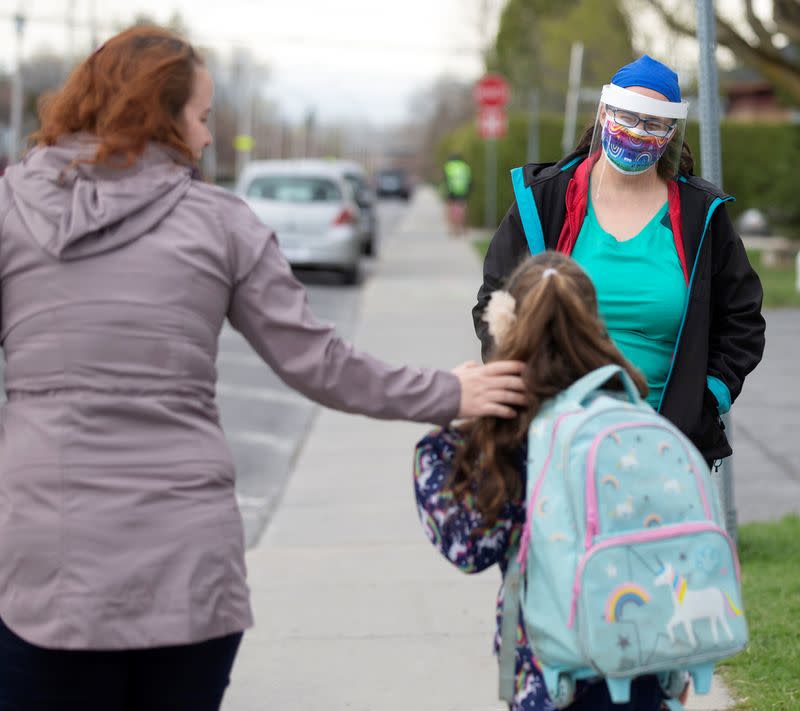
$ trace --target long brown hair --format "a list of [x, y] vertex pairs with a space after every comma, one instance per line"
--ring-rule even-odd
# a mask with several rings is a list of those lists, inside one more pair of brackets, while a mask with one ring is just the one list
[[192, 153], [182, 137], [180, 115], [192, 93], [196, 68], [204, 63], [192, 46], [171, 32], [155, 26], [135, 26], [113, 37], [75, 68], [61, 89], [42, 98], [39, 105], [40, 130], [31, 136], [39, 145], [54, 145], [63, 135], [83, 132], [94, 134], [100, 144], [93, 162], [120, 161], [122, 165], [130, 165], [143, 151], [149, 141], [164, 143], [192, 162]]
[[[516, 303], [514, 324], [497, 345], [492, 359], [522, 361], [526, 363], [523, 379], [525, 384], [527, 404], [514, 419], [487, 417], [476, 420], [465, 427], [465, 443], [456, 456], [451, 484], [454, 493], [459, 499], [474, 494], [478, 510], [484, 515], [488, 525], [493, 525], [504, 504], [522, 496], [517, 457], [531, 421], [545, 402], [586, 374], [604, 365], [619, 364], [630, 374], [642, 396], [647, 395], [647, 385], [643, 376], [623, 356], [609, 337], [599, 315], [595, 289], [589, 277], [573, 259], [560, 253], [548, 251], [525, 260], [511, 275], [507, 288]], [[612, 382], [611, 387], [621, 387], [621, 382]]]
[[[662, 179], [667, 180], [674, 178], [674, 166], [678, 164], [678, 172], [683, 175], [692, 175], [694, 170], [694, 161], [690, 147], [684, 139], [679, 145], [676, 141], [672, 139], [658, 162], [656, 168], [657, 173]], [[587, 127], [579, 140], [575, 152], [589, 152], [595, 131], [601, 131], [600, 123]]]

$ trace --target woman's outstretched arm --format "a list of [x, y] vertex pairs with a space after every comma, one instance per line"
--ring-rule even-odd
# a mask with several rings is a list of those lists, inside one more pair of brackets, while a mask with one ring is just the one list
[[294, 276], [279, 248], [276, 238], [243, 203], [236, 203], [224, 215], [231, 239], [233, 287], [228, 312], [229, 321], [287, 384], [313, 400], [332, 408], [383, 419], [399, 419], [446, 424], [455, 418], [491, 415], [503, 417], [515, 417], [514, 406], [524, 402], [520, 363], [466, 364], [457, 368], [453, 372], [388, 364], [360, 350], [337, 336], [333, 326], [318, 321], [310, 310], [304, 288]]

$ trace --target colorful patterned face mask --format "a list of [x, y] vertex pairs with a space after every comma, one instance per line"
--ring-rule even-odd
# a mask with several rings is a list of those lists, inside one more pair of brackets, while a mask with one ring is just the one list
[[665, 152], [672, 137], [672, 133], [664, 137], [655, 136], [646, 132], [639, 126], [631, 128], [620, 125], [613, 119], [611, 115], [607, 115], [602, 129], [601, 142], [605, 155], [612, 166], [620, 172], [627, 175], [637, 175], [645, 172], [654, 166]]

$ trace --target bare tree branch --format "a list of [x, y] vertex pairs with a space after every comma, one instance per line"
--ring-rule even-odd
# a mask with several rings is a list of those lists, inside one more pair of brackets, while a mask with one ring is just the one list
[[661, 18], [670, 29], [684, 35], [691, 36], [696, 36], [696, 28], [688, 24], [681, 22], [673, 13], [671, 9], [666, 7], [661, 0], [645, 0], [648, 4], [656, 10]]
[[729, 23], [718, 17], [716, 19], [718, 43], [731, 49], [743, 62], [748, 60], [768, 63], [791, 73], [800, 74], [800, 65], [792, 61], [778, 51], [771, 42], [766, 46], [759, 45], [755, 46], [746, 41]]
[[[717, 34], [717, 43], [732, 50], [739, 60], [756, 68], [760, 73], [777, 87], [787, 93], [796, 103], [800, 104], [800, 62], [779, 51], [774, 45], [770, 36], [768, 41], [762, 41], [757, 45], [752, 45], [725, 20], [717, 16], [716, 20]], [[670, 8], [661, 0], [645, 0], [655, 10], [670, 29], [683, 35], [696, 37], [696, 28], [675, 18]], [[789, 18], [788, 26], [793, 27], [791, 20], [800, 18], [797, 0], [775, 0], [776, 16]], [[761, 30], [768, 32], [761, 22], [756, 17], [760, 30], [753, 30], [758, 35]], [[788, 33], [779, 22], [779, 31]], [[748, 14], [753, 11], [748, 0]]]
[[773, 5], [773, 19], [777, 26], [779, 32], [782, 32], [794, 42], [800, 43], [800, 3], [796, 0], [774, 0]]
[[748, 23], [758, 39], [761, 45], [773, 46], [772, 39], [772, 34], [769, 32], [755, 13], [753, 7], [753, 0], [745, 0], [745, 10]]

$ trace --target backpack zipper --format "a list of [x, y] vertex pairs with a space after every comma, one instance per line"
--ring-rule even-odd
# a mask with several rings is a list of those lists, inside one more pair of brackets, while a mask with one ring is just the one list
[[525, 523], [519, 545], [517, 560], [520, 566], [521, 574], [525, 572], [527, 560], [527, 550], [530, 543], [532, 532], [532, 522], [536, 504], [546, 473], [554, 452], [556, 437], [559, 428], [565, 418], [581, 413], [582, 409], [561, 413], [555, 420], [551, 434], [548, 452], [543, 464], [539, 471], [533, 491], [529, 500]]
[[[594, 439], [590, 447], [586, 467], [586, 490], [585, 494], [586, 504], [586, 529], [584, 545], [584, 551], [588, 550], [592, 544], [594, 536], [598, 534], [599, 518], [597, 501], [598, 497], [596, 475], [596, 462], [598, 450], [602, 440], [615, 432], [634, 427], [648, 427], [665, 431], [674, 436], [673, 430], [665, 425], [652, 421], [644, 420], [612, 425], [601, 431]], [[700, 494], [706, 519], [713, 520], [713, 516], [706, 491], [699, 472], [692, 461], [691, 453], [685, 442], [676, 437], [682, 447], [695, 479], [696, 485]]]

